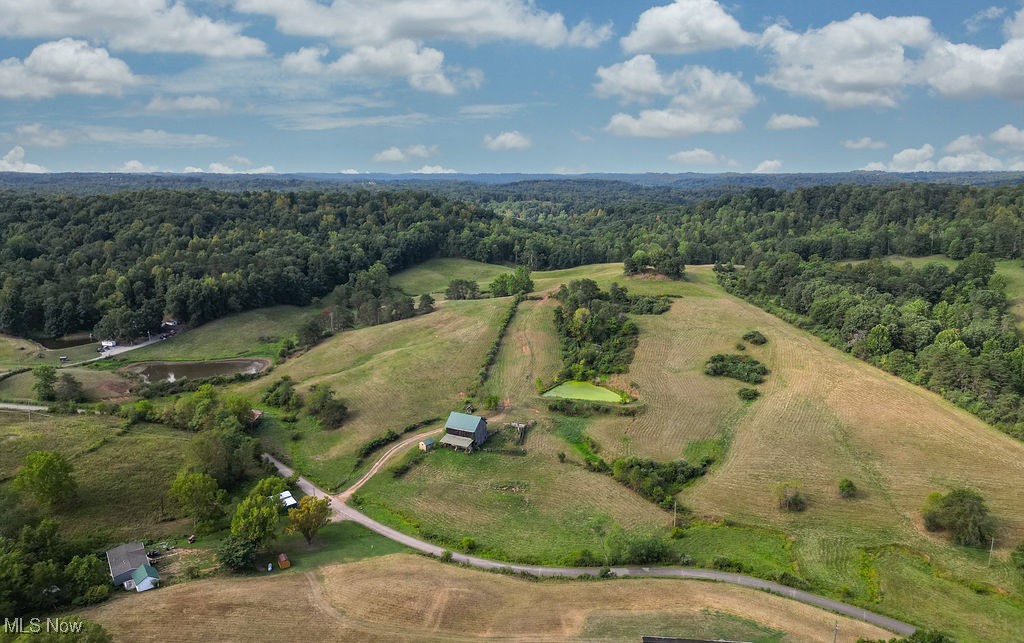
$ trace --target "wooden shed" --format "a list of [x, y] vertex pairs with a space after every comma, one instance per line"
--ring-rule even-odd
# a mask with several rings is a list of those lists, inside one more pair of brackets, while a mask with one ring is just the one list
[[280, 553], [278, 557], [278, 565], [279, 569], [286, 569], [290, 567], [291, 563], [286, 553]]
[[441, 438], [440, 443], [458, 449], [470, 451], [476, 446], [482, 445], [488, 437], [488, 432], [486, 418], [457, 412], [451, 412], [445, 424], [445, 435]]

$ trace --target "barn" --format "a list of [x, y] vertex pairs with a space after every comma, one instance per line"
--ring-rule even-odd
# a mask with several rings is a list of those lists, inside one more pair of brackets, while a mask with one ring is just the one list
[[488, 432], [486, 418], [457, 412], [451, 412], [445, 424], [445, 435], [440, 439], [441, 444], [453, 447], [457, 450], [462, 449], [468, 451], [483, 444], [488, 436]]

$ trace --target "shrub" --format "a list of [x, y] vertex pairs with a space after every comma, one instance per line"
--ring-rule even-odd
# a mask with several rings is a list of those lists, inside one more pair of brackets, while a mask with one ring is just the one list
[[746, 347], [743, 343], [742, 343], [737, 342], [735, 346], [736, 350], [743, 351], [745, 351]]
[[746, 570], [742, 563], [733, 560], [724, 556], [718, 556], [713, 559], [711, 566], [715, 569], [723, 571], [729, 571], [737, 573], [742, 573]]
[[776, 486], [776, 494], [779, 508], [786, 511], [797, 512], [803, 511], [806, 507], [806, 500], [800, 491], [799, 484], [794, 482], [787, 482]]
[[470, 537], [465, 537], [460, 541], [460, 546], [462, 550], [468, 553], [474, 551], [476, 548], [476, 544], [474, 539]]
[[758, 345], [762, 345], [767, 343], [767, 339], [760, 331], [756, 330], [751, 330], [743, 335], [742, 339], [752, 344]]
[[452, 552], [448, 550], [444, 550], [439, 557], [442, 562], [451, 562], [452, 558]]
[[483, 401], [483, 405], [485, 409], [489, 410], [493, 410], [497, 408], [501, 402], [500, 396], [492, 394], [485, 397]]
[[232, 571], [237, 572], [249, 570], [254, 567], [256, 559], [256, 545], [243, 537], [231, 535], [218, 546], [216, 553], [218, 561]]
[[612, 469], [614, 479], [650, 500], [670, 509], [673, 504], [673, 496], [681, 490], [686, 483], [704, 474], [707, 466], [696, 467], [684, 460], [677, 460], [667, 463], [659, 463], [652, 460], [631, 457], [615, 459]]
[[731, 377], [747, 383], [756, 384], [764, 381], [764, 377], [769, 371], [765, 366], [755, 359], [747, 355], [736, 355], [716, 354], [709, 359], [705, 366], [705, 374], [713, 376], [722, 376]]
[[566, 453], [561, 451], [557, 453], [557, 457], [560, 463], [564, 463], [566, 459]]
[[738, 390], [738, 396], [741, 400], [748, 401], [752, 401], [756, 399], [760, 396], [759, 390], [754, 388], [745, 387]]
[[852, 480], [845, 478], [839, 481], [838, 488], [840, 496], [844, 498], [851, 498], [857, 495], [857, 488]]
[[955, 488], [945, 495], [937, 494], [930, 494], [923, 510], [923, 516], [926, 528], [932, 531], [945, 530], [950, 532], [955, 543], [960, 545], [977, 546], [987, 545], [994, 532], [994, 524], [985, 501], [977, 492], [964, 488]]

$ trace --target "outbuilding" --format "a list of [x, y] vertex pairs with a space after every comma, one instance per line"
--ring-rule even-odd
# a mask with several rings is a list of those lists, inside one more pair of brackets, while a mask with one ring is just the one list
[[157, 570], [148, 563], [138, 567], [133, 573], [132, 581], [137, 592], [141, 592], [158, 587], [160, 579]]
[[419, 442], [419, 449], [424, 452], [432, 451], [436, 444], [434, 438], [429, 437]]
[[468, 451], [483, 444], [488, 436], [487, 423], [485, 418], [478, 416], [455, 412], [451, 412], [445, 424], [445, 435], [440, 439], [441, 444]]
[[290, 491], [284, 491], [279, 494], [279, 498], [281, 503], [285, 509], [293, 508], [298, 506], [297, 502], [293, 496]]

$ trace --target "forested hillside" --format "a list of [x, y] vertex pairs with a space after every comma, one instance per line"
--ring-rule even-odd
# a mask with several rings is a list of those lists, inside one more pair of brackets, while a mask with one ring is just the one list
[[20, 335], [57, 336], [73, 331], [95, 329], [105, 336], [128, 337], [142, 333], [167, 315], [195, 324], [238, 311], [276, 304], [306, 305], [380, 260], [392, 273], [433, 256], [463, 257], [491, 263], [510, 262], [541, 270], [629, 259], [639, 252], [647, 265], [715, 262], [756, 263], [771, 252], [793, 252], [805, 260], [815, 255], [831, 260], [942, 253], [958, 259], [977, 251], [1014, 259], [1024, 254], [1024, 187], [977, 188], [918, 184], [882, 187], [832, 186], [782, 191], [762, 187], [692, 203], [673, 202], [683, 198], [622, 183], [565, 181], [517, 192], [520, 188], [479, 186], [460, 192], [460, 199], [422, 191], [236, 192], [150, 190], [91, 196], [44, 195], [22, 192], [0, 192], [0, 331]]

